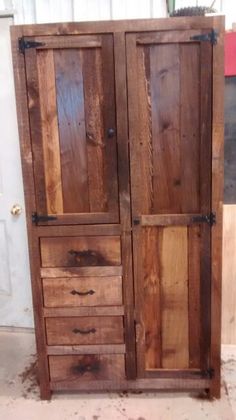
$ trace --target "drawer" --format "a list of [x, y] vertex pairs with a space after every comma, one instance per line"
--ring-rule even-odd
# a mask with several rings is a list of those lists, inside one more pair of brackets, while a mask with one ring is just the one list
[[72, 383], [78, 380], [80, 381], [109, 380], [116, 381], [123, 380], [125, 376], [125, 370], [124, 355], [120, 354], [114, 355], [107, 354], [109, 355], [86, 355], [72, 356], [68, 355], [56, 356], [49, 356], [49, 368], [51, 381], [56, 382], [67, 382]]
[[121, 264], [120, 236], [90, 236], [88, 237], [63, 237], [41, 238], [40, 242], [41, 246], [41, 259], [42, 267], [75, 267], [98, 266], [115, 266]]
[[46, 318], [46, 327], [47, 341], [48, 345], [73, 345], [96, 344], [120, 344], [124, 342], [123, 325], [123, 319], [121, 316], [101, 317], [68, 317]]
[[110, 277], [91, 277], [69, 278], [46, 278], [42, 280], [43, 284], [44, 304], [45, 307], [67, 307], [90, 306], [99, 306], [122, 305], [122, 276], [112, 276]]

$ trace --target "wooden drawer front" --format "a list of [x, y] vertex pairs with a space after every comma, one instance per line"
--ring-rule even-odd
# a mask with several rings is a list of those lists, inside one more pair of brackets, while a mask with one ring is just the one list
[[70, 356], [66, 355], [60, 356], [49, 356], [49, 361], [50, 377], [51, 381], [60, 382], [68, 381], [69, 382], [73, 382], [77, 380], [81, 381], [108, 380], [116, 381], [124, 379], [125, 375], [124, 359], [124, 355], [119, 354], [115, 355], [111, 355], [88, 355]]
[[99, 306], [122, 305], [122, 276], [114, 276], [112, 277], [91, 277], [69, 278], [55, 278], [57, 279], [49, 278], [43, 279], [43, 283], [44, 303], [45, 307], [66, 307], [89, 306]]
[[63, 237], [41, 238], [41, 259], [43, 267], [75, 267], [98, 266], [115, 266], [121, 264], [120, 237], [118, 236], [92, 236], [90, 237]]
[[124, 339], [123, 334], [123, 318], [118, 316], [116, 317], [113, 316], [109, 317], [88, 317], [46, 318], [46, 329], [48, 345], [72, 345], [95, 344], [118, 344], [123, 343]]

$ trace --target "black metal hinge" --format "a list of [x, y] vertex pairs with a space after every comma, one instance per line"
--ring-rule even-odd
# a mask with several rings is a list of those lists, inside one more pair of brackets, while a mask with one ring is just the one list
[[212, 212], [206, 215], [197, 215], [192, 217], [192, 222], [195, 223], [206, 223], [212, 226], [215, 224], [216, 224], [216, 214]]
[[197, 41], [204, 41], [209, 42], [213, 45], [216, 45], [217, 43], [217, 39], [219, 35], [218, 32], [213, 29], [212, 30], [212, 31], [206, 34], [202, 34], [196, 35], [190, 37], [190, 40]]
[[20, 52], [24, 54], [25, 50], [27, 49], [40, 47], [45, 45], [45, 43], [34, 41], [25, 40], [24, 36], [18, 39], [18, 47]]
[[40, 215], [36, 214], [38, 213], [36, 212], [32, 214], [32, 222], [37, 225], [40, 222], [44, 222], [56, 220], [57, 218], [56, 216]]
[[213, 368], [210, 368], [202, 371], [202, 376], [205, 378], [211, 379], [215, 377], [214, 376], [215, 372]]

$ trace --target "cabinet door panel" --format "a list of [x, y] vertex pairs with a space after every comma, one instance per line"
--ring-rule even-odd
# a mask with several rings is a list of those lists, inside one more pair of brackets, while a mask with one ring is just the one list
[[33, 150], [37, 211], [40, 215], [52, 215], [58, 218], [45, 223], [61, 224], [118, 222], [117, 154], [116, 145], [115, 106], [113, 48], [113, 39], [111, 35], [102, 36], [46, 37], [34, 39], [38, 42], [43, 42], [42, 46], [36, 49], [25, 50], [30, 123]]
[[165, 32], [139, 35], [133, 34], [127, 35], [127, 59], [130, 149], [131, 159], [131, 185], [135, 289], [135, 301], [137, 317], [137, 337], [138, 373], [140, 377], [158, 375], [161, 370], [187, 370], [196, 369], [200, 372], [208, 368], [210, 337], [210, 291], [211, 285], [210, 252], [211, 248], [210, 237], [211, 228], [208, 223], [199, 224], [200, 215], [211, 213], [211, 73], [212, 47], [210, 43], [191, 42], [192, 31]]

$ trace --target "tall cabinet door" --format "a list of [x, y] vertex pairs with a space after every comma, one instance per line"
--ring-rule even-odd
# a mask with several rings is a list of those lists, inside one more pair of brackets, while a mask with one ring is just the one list
[[199, 377], [209, 374], [211, 272], [210, 259], [211, 243], [210, 238], [211, 230], [209, 213], [211, 212], [211, 114], [212, 46], [210, 42], [199, 42], [195, 37], [205, 31], [185, 31], [157, 32], [127, 35], [127, 63], [128, 85], [129, 126], [131, 165], [131, 182], [135, 289], [137, 357], [138, 377], [155, 377], [168, 375], [168, 370], [175, 370], [177, 375]]
[[[104, 223], [109, 222], [119, 222], [118, 205], [116, 133], [113, 48], [113, 38], [111, 34], [103, 35], [48, 36], [24, 39], [34, 43], [33, 48], [25, 49], [25, 56], [29, 114], [32, 144], [36, 202], [37, 222], [43, 224]], [[49, 214], [50, 219], [46, 221]]]

